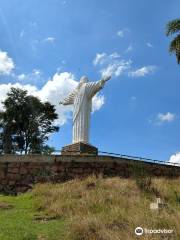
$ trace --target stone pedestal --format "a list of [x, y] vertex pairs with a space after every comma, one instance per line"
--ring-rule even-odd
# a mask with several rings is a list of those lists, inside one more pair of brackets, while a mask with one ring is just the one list
[[79, 142], [77, 143], [76, 143], [64, 146], [61, 151], [61, 154], [64, 155], [80, 155], [78, 154], [85, 155], [98, 155], [98, 149], [95, 147], [87, 143]]

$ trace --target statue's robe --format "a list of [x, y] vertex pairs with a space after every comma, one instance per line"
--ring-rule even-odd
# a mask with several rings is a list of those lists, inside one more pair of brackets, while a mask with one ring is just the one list
[[102, 89], [105, 83], [104, 79], [97, 82], [80, 83], [77, 88], [64, 99], [63, 102], [64, 105], [69, 105], [73, 104], [74, 105], [73, 116], [73, 143], [81, 142], [88, 143], [89, 141], [89, 135], [90, 119], [90, 115], [92, 107], [92, 99], [95, 94], [101, 89]]

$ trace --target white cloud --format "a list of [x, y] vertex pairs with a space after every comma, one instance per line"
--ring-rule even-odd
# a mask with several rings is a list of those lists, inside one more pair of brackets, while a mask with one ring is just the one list
[[117, 36], [121, 38], [125, 37], [124, 36], [124, 31], [122, 30], [118, 30], [117, 32]]
[[26, 79], [26, 75], [25, 74], [21, 74], [17, 76], [17, 79], [20, 81], [22, 81]]
[[163, 113], [159, 113], [157, 117], [158, 121], [161, 122], [172, 122], [175, 118], [175, 114], [168, 112], [164, 114]]
[[153, 45], [151, 43], [147, 42], [146, 44], [149, 48], [153, 48]]
[[131, 62], [132, 61], [119, 60], [121, 61], [118, 61], [108, 64], [107, 67], [103, 68], [100, 72], [102, 76], [102, 77], [106, 77], [111, 76], [117, 77], [124, 73], [124, 72], [130, 68]]
[[54, 37], [48, 37], [44, 39], [44, 42], [54, 43], [55, 39]]
[[42, 72], [38, 69], [33, 69], [31, 73], [26, 74], [22, 73], [22, 74], [16, 76], [15, 74], [15, 76], [18, 81], [22, 81], [26, 82], [24, 81], [28, 82], [27, 81], [31, 83], [32, 85], [32, 83], [36, 83], [38, 80], [38, 82], [42, 80]]
[[180, 164], [180, 152], [178, 152], [174, 154], [170, 157], [169, 162], [171, 163], [175, 163]]
[[165, 123], [171, 122], [175, 120], [176, 116], [175, 114], [168, 112], [166, 113], [159, 113], [153, 117], [149, 119], [149, 123], [152, 124], [160, 126]]
[[0, 75], [10, 75], [12, 71], [15, 67], [13, 60], [8, 56], [7, 52], [4, 52], [0, 50]]
[[41, 71], [38, 69], [33, 69], [32, 74], [36, 75], [36, 76], [41, 74]]
[[101, 76], [104, 77], [111, 76], [109, 75], [116, 77], [120, 76], [123, 73], [127, 70], [130, 69], [131, 62], [130, 60], [128, 61], [122, 60], [121, 61], [120, 56], [117, 52], [113, 52], [113, 53], [108, 55], [107, 53], [97, 53], [95, 59], [93, 60], [93, 64], [97, 66], [99, 66], [103, 69], [100, 69]]
[[77, 86], [78, 82], [75, 81], [74, 77], [71, 73], [65, 72], [63, 73], [57, 74], [57, 73], [53, 76], [52, 80], [49, 80], [42, 88], [37, 94], [43, 101], [49, 101], [56, 106], [56, 109], [58, 113], [59, 117], [59, 124], [62, 125], [66, 122], [69, 117], [70, 119], [70, 114], [69, 114], [72, 109], [72, 107], [71, 106], [67, 106], [65, 107], [61, 105], [59, 105], [59, 101], [61, 100], [70, 92]]
[[93, 60], [93, 64], [96, 65], [100, 64], [101, 65], [104, 63], [107, 57], [107, 54], [105, 53], [97, 53], [95, 59]]
[[93, 63], [96, 67], [96, 65], [102, 65], [107, 64], [113, 62], [111, 61], [119, 58], [120, 58], [120, 55], [116, 52], [111, 53], [113, 54], [107, 55], [109, 54], [102, 52], [104, 53], [97, 53], [95, 59], [94, 58]]
[[[53, 77], [51, 81], [50, 79], [41, 89], [37, 89], [37, 87], [33, 85], [28, 84], [24, 85], [20, 83], [12, 84], [11, 83], [7, 84], [0, 84], [0, 102], [3, 101], [6, 97], [7, 93], [10, 89], [12, 87], [18, 87], [26, 90], [31, 94], [38, 97], [43, 101], [48, 101], [55, 105], [59, 117], [58, 119], [58, 123], [59, 125], [63, 125], [71, 116], [70, 112], [72, 111], [72, 106], [65, 106], [59, 105], [59, 101], [61, 100], [78, 85], [78, 83], [75, 79], [74, 75], [70, 73], [66, 72], [58, 74], [57, 72]], [[100, 109], [104, 103], [104, 97], [100, 95], [96, 95], [93, 99], [93, 103], [92, 110], [95, 111]], [[2, 109], [2, 104], [0, 103], [0, 109]]]
[[100, 95], [98, 94], [94, 96], [92, 100], [92, 112], [94, 112], [98, 110], [102, 107], [103, 104], [104, 106], [105, 100], [105, 99], [103, 95]]
[[145, 66], [143, 67], [138, 69], [134, 71], [130, 71], [129, 74], [129, 76], [134, 77], [143, 77], [149, 74], [149, 73], [153, 73], [156, 69], [156, 66]]
[[120, 56], [117, 52], [113, 52], [113, 53], [109, 55], [110, 60], [111, 59], [115, 59], [120, 58]]
[[[113, 52], [113, 53], [108, 55], [108, 54], [104, 52], [102, 53], [97, 53], [93, 62], [94, 65], [100, 68], [99, 72], [101, 73], [101, 77], [108, 77], [106, 76], [118, 77], [123, 74], [125, 74], [130, 77], [143, 77], [147, 75], [148, 74], [153, 73], [156, 69], [158, 67], [151, 65], [142, 67], [136, 70], [133, 70], [132, 67], [132, 61], [130, 60], [126, 60], [121, 58], [120, 54], [116, 53], [118, 52]], [[127, 48], [126, 53], [127, 51], [131, 51], [131, 44], [129, 47], [129, 50]]]

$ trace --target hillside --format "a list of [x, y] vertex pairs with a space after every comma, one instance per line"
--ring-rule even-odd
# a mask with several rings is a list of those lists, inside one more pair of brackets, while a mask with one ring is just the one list
[[[91, 240], [120, 240], [149, 239], [180, 239], [180, 179], [174, 179], [139, 177], [131, 179], [125, 179], [116, 177], [103, 179], [92, 176], [82, 180], [76, 179], [64, 183], [54, 184], [49, 183], [37, 184], [31, 192], [26, 193], [15, 196], [0, 196], [0, 224], [1, 228], [0, 235], [0, 240]], [[173, 234], [144, 234], [141, 236], [135, 236], [134, 229], [139, 226], [149, 229], [173, 229]], [[156, 197], [160, 197], [166, 204], [165, 207], [159, 210], [150, 210], [150, 203], [155, 202]]]

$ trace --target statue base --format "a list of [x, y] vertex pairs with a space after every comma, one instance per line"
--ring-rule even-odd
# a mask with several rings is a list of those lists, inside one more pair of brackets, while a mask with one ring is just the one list
[[81, 142], [77, 142], [79, 143], [76, 143], [64, 146], [61, 151], [61, 154], [64, 155], [81, 155], [79, 154], [84, 155], [98, 155], [98, 149], [95, 147], [87, 143]]

